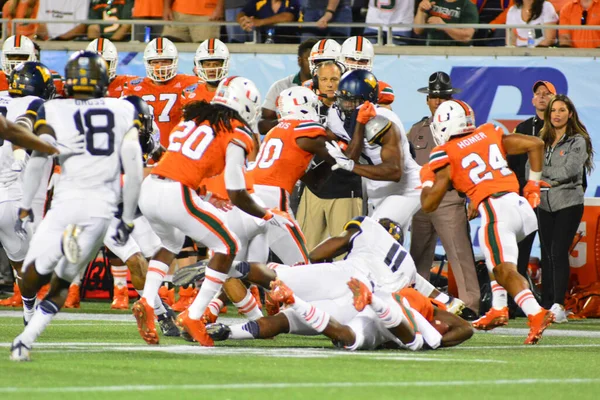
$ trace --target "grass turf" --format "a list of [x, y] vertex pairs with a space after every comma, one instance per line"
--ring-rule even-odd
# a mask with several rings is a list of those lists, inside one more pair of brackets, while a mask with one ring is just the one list
[[[32, 363], [13, 363], [8, 360], [8, 344], [22, 329], [21, 320], [14, 316], [0, 316], [0, 342], [4, 356], [0, 357], [0, 397], [8, 399], [30, 399], [38, 397], [45, 399], [100, 399], [125, 396], [129, 399], [200, 398], [209, 396], [220, 399], [386, 399], [390, 398], [495, 399], [545, 398], [554, 399], [596, 399], [600, 390], [600, 333], [600, 323], [592, 320], [577, 321], [550, 327], [549, 333], [561, 330], [565, 336], [546, 335], [539, 346], [522, 346], [525, 335], [513, 330], [496, 330], [495, 334], [477, 334], [468, 342], [457, 348], [415, 353], [402, 351], [348, 352], [335, 350], [326, 338], [283, 335], [273, 340], [220, 342], [214, 349], [201, 348], [177, 338], [162, 338], [159, 347], [149, 347], [139, 338], [133, 321], [93, 320], [55, 320], [32, 350]], [[85, 302], [80, 310], [66, 312], [128, 314], [122, 311], [108, 311], [108, 303]], [[509, 328], [526, 328], [525, 320], [510, 320]]]

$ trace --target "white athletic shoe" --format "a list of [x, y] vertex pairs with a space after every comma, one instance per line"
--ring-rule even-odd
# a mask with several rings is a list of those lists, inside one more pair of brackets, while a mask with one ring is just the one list
[[461, 299], [450, 296], [450, 300], [446, 303], [447, 310], [448, 312], [456, 315], [459, 316], [461, 315], [462, 311], [465, 307], [465, 304]]
[[24, 345], [20, 340], [16, 339], [11, 346], [11, 351], [10, 360], [19, 362], [24, 361], [31, 361], [30, 354], [30, 348]]
[[554, 304], [553, 304], [550, 310], [554, 315], [555, 317], [555, 323], [564, 323], [568, 322], [568, 320], [566, 312], [564, 306], [561, 305], [557, 303], [556, 303]]
[[81, 255], [81, 251], [80, 247], [78, 243], [78, 237], [81, 232], [81, 228], [74, 224], [69, 224], [65, 229], [63, 233], [62, 242], [62, 251], [66, 258], [69, 263], [74, 264], [78, 263]]

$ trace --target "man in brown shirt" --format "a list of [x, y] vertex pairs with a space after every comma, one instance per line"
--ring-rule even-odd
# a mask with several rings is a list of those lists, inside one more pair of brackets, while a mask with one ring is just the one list
[[[432, 264], [438, 235], [447, 254], [456, 282], [458, 290], [458, 297], [465, 302], [466, 306], [478, 314], [480, 297], [479, 285], [474, 265], [474, 259], [471, 240], [470, 240], [465, 198], [459, 196], [455, 189], [447, 192], [441, 204], [435, 212], [426, 214], [420, 210], [412, 219], [412, 237], [417, 239], [411, 241], [410, 252], [415, 262], [418, 274], [429, 280], [430, 270]], [[414, 146], [417, 164], [422, 165], [428, 162], [431, 150], [436, 146], [430, 128], [431, 118], [440, 104], [445, 101], [451, 99], [453, 94], [459, 93], [460, 89], [453, 88], [450, 78], [445, 72], [436, 72], [430, 76], [428, 87], [420, 88], [419, 92], [427, 94], [427, 104], [431, 112], [431, 117], [425, 117], [420, 121], [412, 126], [408, 135], [408, 139]]]

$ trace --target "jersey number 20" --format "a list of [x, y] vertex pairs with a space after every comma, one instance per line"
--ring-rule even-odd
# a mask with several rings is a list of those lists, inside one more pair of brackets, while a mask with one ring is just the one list
[[195, 121], [184, 121], [170, 134], [169, 141], [170, 141], [167, 151], [179, 152], [188, 158], [195, 160], [199, 160], [202, 156], [214, 138], [214, 132], [209, 126], [203, 125], [196, 127]]

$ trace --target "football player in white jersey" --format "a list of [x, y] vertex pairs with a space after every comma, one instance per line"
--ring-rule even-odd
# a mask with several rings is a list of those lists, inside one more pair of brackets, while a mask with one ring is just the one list
[[[23, 148], [16, 146], [8, 141], [0, 140], [0, 216], [0, 240], [13, 267], [15, 278], [13, 296], [0, 301], [0, 305], [5, 306], [18, 307], [22, 305], [21, 294], [17, 283], [20, 269], [28, 248], [29, 240], [22, 240], [14, 234], [13, 228], [16, 222], [18, 206], [22, 196], [22, 185], [23, 171], [29, 157]], [[22, 126], [31, 131], [37, 115], [38, 108], [47, 100], [54, 97], [55, 89], [50, 71], [42, 64], [28, 61], [20, 64], [11, 71], [10, 78], [11, 83], [8, 97], [0, 97], [0, 113], [9, 120]], [[32, 206], [35, 214], [40, 217], [35, 222], [40, 222], [46, 195], [46, 186], [41, 184]], [[49, 159], [47, 163], [45, 176], [47, 178], [51, 170], [52, 164]]]
[[[343, 76], [338, 87], [337, 103], [338, 108], [331, 108], [328, 114], [328, 126], [332, 132], [349, 144], [346, 152], [342, 151], [336, 142], [328, 143], [329, 154], [338, 162], [333, 168], [341, 168], [355, 173], [365, 178], [369, 209], [369, 216], [376, 218], [388, 218], [398, 222], [402, 227], [406, 236], [412, 216], [420, 209], [420, 167], [410, 154], [409, 145], [402, 123], [394, 112], [386, 108], [374, 106], [377, 102], [378, 94], [378, 82], [373, 74], [365, 70], [353, 70]], [[426, 296], [435, 298], [441, 295], [450, 310], [459, 313], [464, 307], [464, 303], [458, 299], [450, 298], [440, 293], [427, 281], [418, 275], [416, 285], [417, 290]]]
[[[101, 245], [121, 195], [120, 172], [122, 167], [126, 176], [122, 191], [124, 205], [121, 220], [114, 235], [119, 244], [125, 243], [134, 227], [133, 222], [143, 175], [142, 156], [138, 136], [139, 116], [133, 105], [125, 100], [105, 97], [109, 80], [106, 63], [97, 53], [80, 51], [70, 57], [65, 68], [67, 98], [48, 101], [39, 109], [34, 129], [36, 134], [49, 143], [81, 137], [85, 143], [85, 153], [60, 158], [62, 170], [61, 177], [56, 186], [51, 208], [33, 236], [22, 270], [22, 291], [26, 328], [12, 343], [10, 359], [16, 361], [28, 361], [31, 347], [65, 302], [67, 290], [72, 280], [96, 254]], [[36, 187], [40, 184], [40, 166], [44, 164], [46, 158], [34, 151], [25, 173], [23, 195], [16, 232], [20, 235], [28, 234], [23, 226], [32, 218], [31, 203]], [[51, 278], [51, 289], [32, 314], [36, 291]]]

